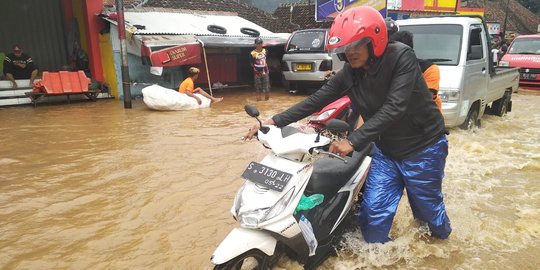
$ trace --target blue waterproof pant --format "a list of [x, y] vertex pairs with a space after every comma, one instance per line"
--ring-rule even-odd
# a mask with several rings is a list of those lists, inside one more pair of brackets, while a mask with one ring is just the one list
[[385, 155], [376, 147], [371, 166], [366, 182], [362, 202], [359, 213], [360, 226], [364, 239], [370, 243], [383, 243], [389, 241], [389, 232], [404, 188], [406, 189], [413, 216], [427, 223], [433, 236], [443, 239], [447, 238], [451, 232], [450, 221], [446, 213], [441, 189], [446, 157], [448, 153], [448, 142], [444, 134], [438, 141], [416, 154], [404, 160], [394, 160]]

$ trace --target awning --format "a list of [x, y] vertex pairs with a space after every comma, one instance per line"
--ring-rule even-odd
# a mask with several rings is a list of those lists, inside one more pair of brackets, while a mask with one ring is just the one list
[[141, 48], [141, 55], [143, 64], [156, 67], [167, 67], [194, 64], [201, 64], [201, 44], [194, 37], [189, 35], [185, 36], [170, 36], [146, 35], [144, 36], [140, 36], [142, 45]]
[[[221, 48], [242, 47], [253, 47], [255, 37], [227, 36], [217, 36], [173, 35], [135, 35], [135, 39], [140, 40], [140, 53], [142, 58], [143, 64], [156, 67], [165, 67], [194, 64], [200, 64], [201, 60], [202, 46], [207, 47]], [[271, 46], [282, 45], [286, 43], [287, 38], [278, 36], [276, 37], [262, 37], [264, 42], [265, 46]]]

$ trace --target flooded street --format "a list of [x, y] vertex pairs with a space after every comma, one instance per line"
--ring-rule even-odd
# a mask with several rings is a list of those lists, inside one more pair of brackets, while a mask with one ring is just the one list
[[[133, 102], [133, 109], [123, 109], [123, 101], [109, 100], [63, 104], [0, 108], [0, 269], [212, 269], [210, 257], [215, 248], [236, 224], [229, 212], [236, 191], [243, 181], [240, 176], [249, 161], [261, 159], [268, 151], [255, 141], [246, 143], [239, 140], [253, 122], [242, 109], [245, 103], [254, 103], [255, 94], [248, 90], [218, 93], [225, 100], [208, 109], [165, 112], [150, 111], [140, 99]], [[423, 237], [423, 228], [414, 222], [406, 198], [402, 199], [391, 233], [395, 241], [384, 245], [364, 243], [359, 232], [349, 234], [344, 250], [323, 264], [323, 269], [538, 269], [540, 262], [540, 136], [540, 91], [521, 91], [513, 96], [513, 111], [505, 117], [485, 116], [482, 120], [482, 128], [473, 132], [452, 129], [449, 136], [450, 146], [443, 189], [447, 209], [454, 232], [446, 242]], [[268, 117], [301, 100], [304, 96], [295, 96], [276, 90], [269, 101], [256, 103], [263, 117]], [[301, 265], [284, 258], [275, 269], [302, 269]]]

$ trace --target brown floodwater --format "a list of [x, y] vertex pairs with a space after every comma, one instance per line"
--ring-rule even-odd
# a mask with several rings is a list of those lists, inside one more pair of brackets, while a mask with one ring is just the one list
[[[253, 122], [242, 109], [245, 103], [257, 103], [263, 117], [268, 117], [304, 98], [275, 90], [269, 102], [257, 102], [249, 89], [217, 93], [225, 100], [210, 108], [191, 111], [158, 112], [149, 110], [141, 100], [134, 100], [132, 109], [123, 109], [123, 102], [116, 100], [100, 100], [92, 102], [0, 108], [0, 269], [211, 269], [210, 257], [214, 249], [236, 224], [229, 212], [236, 191], [243, 181], [240, 176], [249, 161], [261, 159], [268, 151], [255, 141], [243, 142], [239, 139]], [[452, 129], [449, 136], [450, 146], [443, 189], [448, 214], [452, 222], [453, 232], [449, 239], [444, 241], [425, 238], [423, 227], [413, 221], [407, 201], [402, 199], [391, 233], [395, 241], [385, 244], [365, 244], [357, 231], [346, 235], [345, 248], [324, 263], [321, 269], [537, 269], [540, 264], [540, 221], [540, 91], [521, 91], [513, 96], [513, 111], [503, 118], [489, 116], [483, 117], [481, 129], [471, 132]], [[298, 263], [283, 257], [274, 269], [302, 269]]]

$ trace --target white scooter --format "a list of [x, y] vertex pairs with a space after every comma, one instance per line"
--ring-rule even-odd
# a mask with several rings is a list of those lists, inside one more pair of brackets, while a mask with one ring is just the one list
[[[371, 160], [369, 147], [360, 152], [355, 152], [349, 157], [341, 157], [326, 151], [333, 139], [317, 134], [307, 134], [289, 126], [281, 128], [261, 125], [257, 136], [262, 145], [272, 150], [261, 162], [252, 161], [241, 176], [246, 180], [237, 193], [231, 211], [234, 218], [240, 223], [240, 227], [234, 228], [220, 244], [212, 255], [211, 260], [216, 269], [270, 269], [280, 255], [285, 254], [303, 264], [305, 269], [314, 269], [335, 251], [334, 245], [340, 240], [340, 232], [345, 220], [358, 197], [370, 167]], [[349, 132], [349, 124], [340, 120], [333, 120], [325, 127], [333, 133]], [[258, 120], [259, 113], [255, 107], [246, 104], [245, 109], [248, 114]]]

